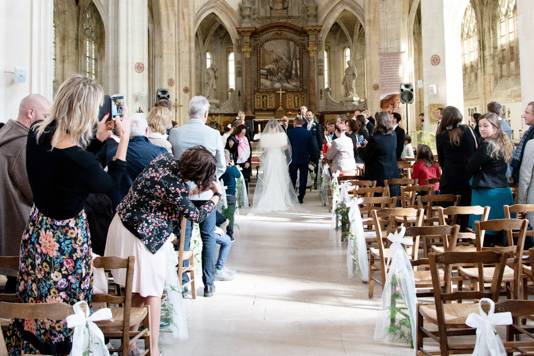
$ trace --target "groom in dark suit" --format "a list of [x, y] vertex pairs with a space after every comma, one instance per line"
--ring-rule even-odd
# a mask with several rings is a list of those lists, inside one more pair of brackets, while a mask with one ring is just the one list
[[311, 160], [315, 159], [314, 139], [310, 131], [303, 127], [304, 119], [300, 117], [296, 117], [294, 120], [294, 127], [287, 130], [287, 134], [292, 148], [292, 160], [289, 166], [289, 171], [293, 187], [296, 187], [297, 173], [300, 177], [299, 182], [299, 190], [298, 199], [300, 203], [303, 203], [303, 199], [306, 191], [308, 172], [308, 165]]

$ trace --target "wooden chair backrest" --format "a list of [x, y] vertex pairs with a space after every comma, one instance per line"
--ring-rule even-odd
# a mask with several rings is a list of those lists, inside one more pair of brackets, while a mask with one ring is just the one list
[[461, 197], [460, 195], [446, 194], [430, 194], [426, 195], [417, 197], [417, 203], [419, 208], [425, 209], [425, 214], [426, 220], [428, 224], [432, 223], [436, 220], [440, 220], [438, 216], [437, 217], [438, 212], [435, 208], [438, 206], [445, 207], [452, 206], [456, 206], [459, 204]]
[[132, 302], [132, 292], [133, 276], [135, 260], [135, 256], [129, 256], [128, 258], [112, 257], [96, 257], [93, 261], [94, 268], [103, 268], [104, 270], [121, 269], [126, 269], [126, 275], [124, 287], [124, 295], [100, 294], [93, 294], [93, 303], [102, 303], [120, 305], [123, 309], [123, 331], [129, 330], [129, 325]]
[[[494, 251], [459, 252], [449, 251], [444, 253], [434, 254], [430, 254], [429, 259], [436, 310], [438, 325], [445, 325], [445, 321], [443, 308], [443, 304], [448, 302], [455, 301], [460, 302], [463, 300], [489, 298], [497, 303], [499, 295], [504, 270], [509, 254], [502, 252]], [[445, 276], [450, 274], [451, 267], [458, 264], [463, 265], [474, 265], [477, 267], [479, 276], [479, 286], [478, 290], [449, 291], [447, 287], [447, 281]], [[495, 266], [490, 289], [486, 291], [483, 275], [483, 268], [487, 266]], [[444, 274], [440, 275], [439, 271], [440, 267], [443, 267]]]
[[504, 205], [504, 217], [509, 219], [512, 218], [512, 214], [513, 214], [517, 215], [514, 217], [521, 219], [525, 219], [527, 213], [533, 213], [534, 211], [534, 204], [516, 204], [512, 205]]
[[[524, 219], [497, 219], [480, 222], [478, 220], [475, 224], [476, 240], [476, 246], [479, 251], [484, 249], [484, 239], [486, 231], [504, 232], [506, 234], [508, 245], [507, 247], [496, 247], [491, 249], [496, 250], [501, 249], [512, 254], [514, 260], [513, 264], [514, 270], [514, 281], [512, 289], [512, 298], [518, 298], [520, 281], [522, 277], [522, 267], [524, 246], [528, 224], [528, 220]], [[514, 242], [514, 235], [517, 239], [515, 244]], [[519, 231], [515, 235], [514, 231]]]
[[[379, 210], [371, 210], [371, 216], [373, 221], [373, 225], [376, 232], [376, 242], [379, 249], [381, 259], [384, 261], [384, 240], [389, 233], [395, 232], [400, 224], [404, 224], [406, 227], [411, 225], [418, 226], [422, 226], [423, 216], [423, 209], [407, 208], [386, 208]], [[413, 222], [408, 219], [415, 218]]]
[[[451, 225], [432, 225], [430, 226], [410, 226], [406, 228], [405, 236], [409, 236], [413, 237], [414, 245], [413, 244], [414, 252], [414, 257], [412, 263], [413, 266], [428, 265], [428, 257], [430, 253], [430, 247], [438, 242], [443, 246], [445, 251], [450, 251], [450, 241], [456, 239], [460, 229], [459, 225], [449, 226]], [[423, 255], [420, 259], [418, 254], [421, 247], [421, 239], [423, 243]]]
[[[0, 274], [8, 276], [13, 277], [17, 276], [19, 268], [19, 256], [0, 256]], [[15, 293], [0, 293], [0, 302], [10, 302], [14, 303], [18, 302], [18, 298], [17, 298]]]
[[351, 181], [358, 181], [363, 180], [365, 179], [361, 176], [355, 175], [344, 175], [342, 176], [338, 176], [338, 182]]
[[388, 190], [384, 187], [358, 187], [352, 191], [354, 197], [355, 196], [365, 197], [384, 196], [388, 197], [387, 196]]
[[360, 212], [363, 218], [370, 217], [371, 211], [377, 209], [392, 208], [396, 206], [397, 202], [397, 197], [361, 197], [362, 201], [360, 205]]
[[391, 195], [391, 186], [395, 186], [397, 185], [401, 187], [406, 186], [416, 185], [417, 184], [417, 180], [408, 178], [390, 178], [392, 179], [388, 179], [384, 180], [384, 185], [388, 190], [388, 195]]
[[[480, 216], [480, 221], [484, 221], [488, 220], [490, 209], [489, 207], [475, 206], [453, 206], [449, 207], [437, 209], [439, 210], [439, 223], [442, 225], [451, 224], [457, 224], [457, 216], [468, 215], [476, 215]], [[450, 219], [447, 222], [447, 216]]]
[[427, 185], [423, 186], [414, 185], [412, 186], [401, 186], [400, 191], [401, 205], [404, 207], [415, 207], [418, 195], [418, 194], [422, 193], [426, 193], [426, 195], [432, 195], [433, 191], [432, 187]]
[[[69, 315], [73, 314], [72, 306], [64, 303], [41, 303], [37, 304], [31, 303], [12, 303], [0, 302], [0, 319], [31, 319], [46, 320], [46, 319], [58, 321], [65, 320]], [[8, 355], [7, 349], [1, 328], [0, 329], [0, 355]]]
[[368, 180], [343, 180], [345, 181], [340, 181], [340, 183], [343, 182], [350, 183], [352, 186], [360, 188], [364, 188], [375, 187], [376, 185], [376, 181]]

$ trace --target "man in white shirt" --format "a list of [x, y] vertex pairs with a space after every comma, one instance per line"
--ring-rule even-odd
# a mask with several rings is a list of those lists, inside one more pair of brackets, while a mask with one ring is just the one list
[[[224, 173], [226, 169], [226, 165], [221, 135], [217, 130], [213, 129], [206, 125], [209, 111], [209, 102], [204, 96], [195, 96], [190, 100], [189, 107], [189, 118], [191, 119], [180, 127], [171, 130], [169, 136], [175, 158], [179, 160], [183, 152], [189, 148], [200, 145], [204, 147], [212, 153], [216, 159], [217, 166], [215, 179], [219, 179]], [[215, 269], [216, 240], [214, 234], [216, 219], [215, 209], [213, 210], [200, 225], [200, 232], [203, 243], [202, 256], [202, 260], [204, 291], [204, 296], [209, 297], [213, 295], [215, 291], [214, 283]], [[212, 190], [207, 191], [199, 194], [192, 195], [190, 199], [200, 206], [206, 201], [210, 199], [213, 194]], [[189, 222], [186, 233], [185, 249], [189, 249], [191, 234], [191, 222]], [[197, 188], [191, 185], [192, 190]]]

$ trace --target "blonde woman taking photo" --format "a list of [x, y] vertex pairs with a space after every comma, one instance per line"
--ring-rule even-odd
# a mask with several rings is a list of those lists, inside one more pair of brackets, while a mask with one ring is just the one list
[[[470, 183], [472, 191], [471, 198], [471, 205], [490, 206], [490, 212], [489, 219], [500, 219], [504, 218], [503, 205], [513, 205], [513, 199], [512, 192], [506, 175], [507, 165], [512, 159], [513, 146], [509, 138], [502, 129], [501, 122], [496, 114], [492, 113], [486, 113], [480, 117], [479, 124], [480, 135], [483, 140], [477, 150], [470, 158], [467, 165], [467, 171], [471, 178]], [[486, 233], [485, 243], [492, 245], [496, 244], [501, 245], [506, 245], [506, 241], [500, 239], [500, 235], [490, 235]], [[478, 219], [478, 217], [472, 217], [470, 223], [472, 227], [474, 219]]]
[[[71, 304], [81, 300], [92, 302], [91, 263], [91, 248], [87, 218], [83, 209], [84, 203], [89, 193], [105, 193], [113, 197], [117, 190], [117, 183], [126, 170], [125, 160], [131, 126], [126, 116], [115, 120], [116, 129], [121, 139], [115, 156], [106, 173], [92, 154], [84, 150], [89, 141], [98, 122], [99, 107], [103, 99], [103, 89], [96, 81], [80, 75], [73, 75], [60, 86], [53, 104], [50, 116], [30, 129], [27, 148], [27, 170], [34, 201], [28, 224], [23, 234], [21, 243], [17, 295], [22, 303], [53, 303], [62, 302]], [[72, 330], [68, 329], [65, 322], [26, 320], [13, 323], [7, 338], [10, 356], [24, 353], [57, 354], [61, 355], [70, 353]], [[98, 126], [99, 135], [106, 132], [104, 119]]]

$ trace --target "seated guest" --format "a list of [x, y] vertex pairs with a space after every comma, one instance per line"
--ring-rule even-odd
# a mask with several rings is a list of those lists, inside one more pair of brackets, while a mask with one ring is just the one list
[[228, 150], [225, 150], [225, 156], [227, 164], [227, 167], [225, 172], [222, 176], [223, 181], [226, 188], [226, 196], [227, 204], [226, 215], [228, 219], [229, 223], [226, 232], [233, 242], [234, 238], [233, 234], [234, 232], [234, 224], [236, 205], [237, 189], [237, 179], [241, 178], [241, 173], [237, 167], [233, 165], [230, 159], [230, 154]]
[[350, 175], [355, 174], [356, 164], [354, 156], [354, 147], [352, 139], [346, 135], [344, 131], [345, 125], [344, 123], [336, 123], [336, 127], [335, 134], [336, 138], [330, 145], [326, 156], [327, 160], [332, 161], [331, 171], [334, 172], [340, 171], [344, 174]]
[[[471, 201], [471, 205], [490, 206], [490, 212], [489, 219], [500, 219], [504, 218], [503, 205], [513, 205], [513, 198], [511, 189], [509, 186], [506, 174], [507, 168], [507, 164], [512, 158], [513, 146], [509, 138], [501, 127], [501, 121], [495, 113], [486, 113], [480, 117], [479, 123], [480, 135], [483, 140], [478, 148], [468, 161], [467, 167], [467, 171], [471, 178], [470, 182], [472, 190]], [[490, 236], [486, 234], [485, 244], [494, 245], [494, 244], [505, 245], [507, 244], [505, 240], [496, 241], [495, 239], [491, 242]]]
[[[412, 177], [414, 179], [418, 179], [418, 185], [422, 186], [427, 184], [427, 179], [439, 179], [441, 176], [441, 169], [438, 163], [434, 162], [434, 158], [431, 149], [428, 145], [422, 144], [418, 145], [416, 161], [413, 166]], [[432, 187], [434, 191], [439, 191], [439, 183], [434, 183]]]
[[[127, 163], [127, 174], [121, 183], [119, 191], [121, 198], [125, 196], [136, 178], [152, 160], [161, 154], [167, 152], [165, 148], [152, 144], [147, 137], [148, 123], [142, 114], [137, 113], [131, 120], [131, 136], [126, 157]], [[106, 141], [106, 145], [102, 149], [98, 155], [106, 167], [108, 161], [109, 163], [117, 149], [117, 143], [112, 137]]]
[[[73, 304], [82, 300], [92, 303], [92, 272], [91, 249], [87, 219], [83, 207], [89, 193], [105, 193], [115, 200], [118, 183], [126, 171], [126, 155], [130, 130], [126, 112], [123, 117], [115, 119], [116, 127], [120, 140], [114, 159], [110, 161], [107, 174], [101, 167], [94, 155], [84, 150], [93, 133], [93, 128], [98, 122], [99, 106], [103, 99], [103, 88], [95, 81], [75, 73], [59, 87], [49, 117], [33, 126], [28, 135], [26, 161], [28, 177], [33, 196], [34, 205], [29, 216], [29, 221], [21, 240], [17, 296], [19, 301], [25, 303], [62, 303]], [[58, 322], [31, 320], [18, 320], [13, 323], [6, 339], [10, 355], [29, 354], [70, 354], [72, 329], [67, 328], [66, 321]], [[97, 138], [105, 129], [105, 119], [98, 126]]]
[[[392, 130], [391, 118], [387, 112], [380, 112], [375, 116], [376, 124], [373, 136], [370, 137], [366, 146], [360, 151], [360, 155], [363, 159], [365, 163], [365, 175], [366, 179], [377, 181], [377, 186], [384, 186], [384, 180], [394, 178], [399, 178], [399, 171], [397, 163], [396, 152], [397, 139]], [[401, 193], [398, 185], [391, 187], [391, 195], [397, 196]]]
[[404, 140], [404, 146], [403, 150], [401, 154], [401, 160], [412, 159], [414, 158], [414, 152], [412, 144], [411, 145], [412, 140], [410, 136], [406, 136]]
[[[174, 227], [185, 217], [194, 222], [201, 222], [213, 211], [221, 196], [221, 189], [218, 183], [214, 181], [216, 167], [215, 160], [211, 153], [200, 145], [186, 150], [177, 162], [171, 154], [163, 154], [154, 159], [135, 181], [127, 195], [117, 208], [117, 212], [109, 229], [105, 252], [105, 256], [135, 257], [132, 292], [136, 294], [136, 305], [148, 304], [151, 308], [151, 340], [154, 354], [159, 355], [158, 345], [161, 303], [168, 264], [175, 264], [172, 241]], [[198, 208], [189, 199], [190, 193], [187, 182], [194, 182], [200, 191], [212, 190], [215, 195]], [[125, 272], [113, 274], [120, 284], [124, 285]], [[169, 278], [177, 278], [176, 275]]]
[[[0, 190], [0, 256], [15, 256], [19, 254], [21, 236], [27, 224], [33, 200], [26, 169], [26, 148], [29, 129], [32, 124], [45, 118], [50, 112], [50, 104], [47, 99], [40, 95], [30, 95], [21, 100], [17, 120], [9, 120], [0, 133]], [[15, 292], [16, 276], [9, 276], [6, 285], [6, 291]]]
[[172, 146], [168, 140], [167, 130], [172, 128], [172, 115], [171, 111], [167, 108], [163, 106], [156, 106], [150, 110], [147, 121], [148, 125], [148, 131], [147, 135], [148, 139], [152, 144], [165, 148], [167, 151], [172, 153]]
[[215, 265], [216, 269], [215, 275], [215, 279], [221, 281], [229, 281], [234, 279], [236, 273], [232, 270], [225, 267], [225, 263], [231, 250], [233, 241], [230, 238], [221, 227], [217, 226], [214, 231], [216, 242], [220, 246], [219, 250], [219, 254]]

